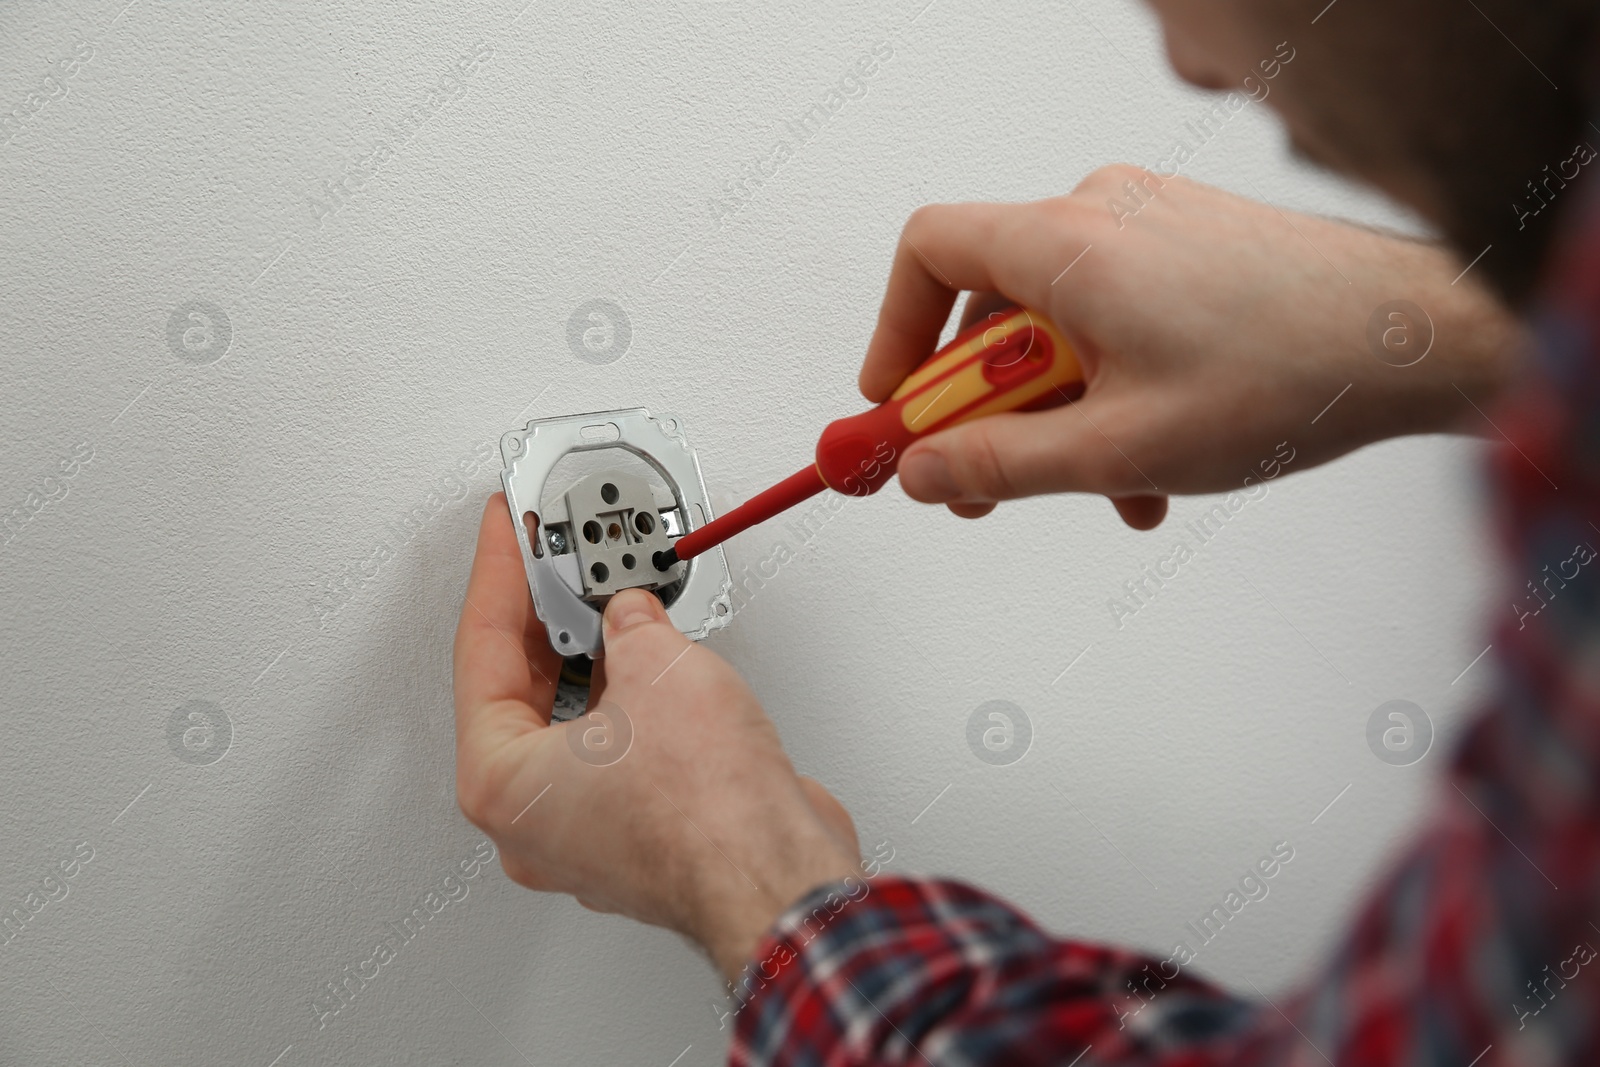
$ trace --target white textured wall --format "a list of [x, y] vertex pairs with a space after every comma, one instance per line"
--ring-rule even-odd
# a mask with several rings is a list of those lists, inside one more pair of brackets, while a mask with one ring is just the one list
[[[60, 888], [0, 950], [0, 1064], [639, 1063], [715, 1064], [722, 1053], [712, 972], [673, 936], [520, 890], [492, 865], [322, 1031], [309, 1002], [481, 840], [454, 806], [449, 647], [481, 499], [497, 486], [497, 465], [473, 458], [518, 417], [643, 404], [683, 417], [723, 507], [796, 468], [825, 420], [858, 409], [853, 381], [902, 218], [927, 200], [1047, 196], [1113, 158], [1154, 164], [1208, 102], [1170, 79], [1143, 13], [1115, 0], [1051, 7], [1009, 0], [597, 3], [264, 3], [22, 0], [0, 7], [0, 110], [32, 111], [0, 136], [0, 515], [0, 656], [0, 914]], [[893, 870], [950, 873], [994, 887], [1058, 930], [1162, 951], [1278, 841], [1292, 842], [1296, 858], [1197, 960], [1198, 968], [1240, 988], [1283, 989], [1325, 943], [1425, 797], [1443, 753], [1395, 769], [1368, 751], [1367, 716], [1392, 697], [1417, 701], [1447, 735], [1488, 676], [1489, 659], [1451, 684], [1476, 653], [1485, 563], [1470, 491], [1475, 445], [1433, 439], [1386, 446], [1275, 484], [1119, 632], [1105, 601], [1170, 547], [1202, 502], [1180, 500], [1162, 533], [1129, 533], [1098, 498], [1030, 501], [970, 525], [893, 492], [845, 507], [712, 644], [752, 679], [800, 766], [832, 786], [855, 814], [866, 846], [890, 842]], [[1289, 163], [1269, 115], [1252, 106], [1201, 152], [1188, 174], [1299, 207], [1394, 222], [1375, 202]], [[894, 57], [720, 227], [707, 205], [880, 42]], [[1014, 701], [1032, 722], [1032, 751], [1011, 767], [980, 763], [965, 741], [968, 715], [987, 700]], [[625, 308], [632, 339], [620, 360], [583, 362], [567, 346], [568, 316], [596, 298]], [[168, 731], [192, 700], [222, 709], [232, 738], [215, 763], [180, 760]], [[460, 89], [379, 164], [374, 147], [461, 62]], [[203, 330], [182, 336], [194, 301], [222, 310], [232, 334], [219, 361]], [[729, 547], [736, 571], [792, 537], [777, 523]], [[321, 220], [311, 201], [348, 172], [352, 192]], [[93, 856], [62, 883], [45, 881], [82, 841]], [[57, 83], [46, 77], [76, 47], [93, 54]]]

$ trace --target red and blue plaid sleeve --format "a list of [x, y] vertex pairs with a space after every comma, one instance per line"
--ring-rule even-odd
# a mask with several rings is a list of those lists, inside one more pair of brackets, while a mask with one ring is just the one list
[[1116, 949], [1051, 938], [1020, 912], [984, 892], [958, 882], [883, 876], [869, 881], [822, 886], [786, 912], [734, 990], [736, 1025], [731, 1061], [735, 1065], [954, 1064], [1062, 1065], [1092, 1048], [1084, 1063], [1143, 1062], [1204, 1063], [1192, 1054], [1197, 1046], [1231, 1050], [1254, 1026], [1258, 1010], [1157, 960]]

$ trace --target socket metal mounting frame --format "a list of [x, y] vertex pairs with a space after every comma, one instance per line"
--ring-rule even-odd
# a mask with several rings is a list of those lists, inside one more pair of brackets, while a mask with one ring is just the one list
[[[621, 448], [645, 461], [667, 484], [680, 520], [678, 535], [699, 527], [714, 517], [697, 457], [676, 417], [654, 416], [644, 407], [530, 420], [526, 425], [501, 437], [502, 477], [536, 613], [546, 627], [552, 647], [563, 656], [586, 654], [593, 658], [602, 650], [601, 606], [583, 598], [584, 583], [573, 550], [558, 554], [534, 538], [543, 536], [543, 498], [551, 473], [562, 458], [576, 452]], [[700, 640], [726, 625], [732, 618], [732, 580], [720, 546], [682, 564], [681, 588], [666, 609], [670, 622], [691, 639]], [[533, 532], [522, 518], [530, 512], [542, 517]]]

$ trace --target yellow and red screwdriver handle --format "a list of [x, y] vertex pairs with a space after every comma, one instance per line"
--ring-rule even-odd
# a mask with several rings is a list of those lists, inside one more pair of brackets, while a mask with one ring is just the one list
[[891, 479], [906, 448], [919, 438], [957, 424], [999, 413], [1042, 409], [1076, 400], [1084, 390], [1083, 372], [1073, 347], [1046, 316], [1019, 307], [994, 314], [964, 331], [907, 377], [886, 402], [871, 410], [829, 423], [818, 442], [814, 463], [723, 516], [679, 538], [669, 550], [657, 554], [655, 565], [661, 570], [691, 558], [827, 488], [855, 497], [873, 494]]

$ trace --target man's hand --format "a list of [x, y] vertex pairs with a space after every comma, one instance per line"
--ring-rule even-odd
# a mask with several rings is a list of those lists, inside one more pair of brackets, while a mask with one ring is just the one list
[[[1105, 493], [1131, 525], [1148, 529], [1162, 521], [1168, 494], [1237, 490], [1285, 440], [1295, 451], [1298, 470], [1392, 435], [1450, 430], [1472, 413], [1508, 380], [1524, 343], [1517, 321], [1469, 277], [1453, 283], [1464, 267], [1435, 246], [1273, 208], [1182, 179], [1163, 180], [1137, 168], [1115, 165], [1092, 173], [1071, 195], [1025, 204], [964, 204], [927, 206], [913, 214], [904, 231], [859, 383], [867, 399], [880, 402], [933, 351], [958, 291], [972, 290], [962, 325], [1013, 301], [1049, 314], [1078, 347], [1088, 376], [1086, 395], [1075, 404], [1049, 411], [987, 418], [942, 432], [908, 448], [898, 467], [907, 494], [971, 518], [988, 513], [997, 500], [1061, 491]], [[1408, 299], [1431, 317], [1434, 334], [1427, 357], [1407, 368], [1400, 352], [1381, 362], [1368, 342], [1368, 324], [1381, 304]], [[1419, 323], [1408, 340], [1419, 354], [1428, 340]]]
[[606, 656], [596, 676], [589, 714], [570, 723], [550, 723], [559, 660], [532, 608], [516, 538], [502, 493], [487, 504], [455, 646], [458, 800], [465, 815], [495, 840], [507, 875], [531, 889], [571, 893], [587, 906], [673, 929], [699, 942], [730, 979], [745, 964], [765, 930], [787, 906], [814, 887], [855, 874], [859, 858], [854, 826], [842, 806], [815, 781], [797, 776], [754, 695], [727, 663], [677, 632], [652, 594], [629, 590], [612, 597], [604, 618]]

